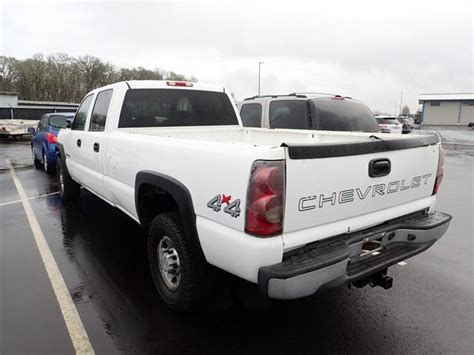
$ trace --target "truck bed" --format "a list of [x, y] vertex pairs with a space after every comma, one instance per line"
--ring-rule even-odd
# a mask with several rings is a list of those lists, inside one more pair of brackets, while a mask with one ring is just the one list
[[[365, 141], [376, 133], [352, 132], [316, 131], [301, 130], [279, 129], [270, 130], [262, 128], [241, 128], [237, 126], [225, 127], [213, 127], [211, 131], [208, 127], [173, 127], [172, 129], [156, 128], [122, 128], [118, 130], [119, 132], [145, 135], [214, 142], [227, 143], [238, 143], [273, 147], [277, 147], [284, 143], [293, 144], [303, 143], [308, 144], [347, 143], [361, 141]], [[390, 135], [378, 133], [376, 135], [386, 140], [405, 138], [407, 136], [397, 135]]]
[[[178, 147], [182, 152], [186, 146], [193, 147], [183, 156], [192, 156], [203, 168], [218, 162], [224, 168], [243, 160], [245, 156], [250, 158], [257, 154], [269, 160], [286, 158], [286, 190], [285, 219], [283, 239], [286, 248], [290, 248], [337, 234], [351, 232], [380, 223], [388, 219], [435, 206], [436, 197], [432, 195], [439, 152], [437, 136], [350, 132], [291, 130], [271, 130], [258, 128], [216, 127], [212, 129], [197, 127], [167, 129], [154, 128], [118, 129], [123, 140], [126, 135], [134, 142], [135, 135], [150, 136], [148, 142], [154, 141], [153, 137], [170, 137], [169, 147]], [[386, 175], [369, 177], [369, 165], [373, 160], [389, 160], [390, 170]], [[202, 160], [194, 149], [200, 150], [205, 157], [214, 152], [214, 161]], [[229, 149], [228, 144], [240, 145], [238, 149]], [[244, 198], [244, 191], [237, 194]], [[221, 163], [227, 157], [228, 163]], [[199, 141], [199, 146], [193, 143]]]

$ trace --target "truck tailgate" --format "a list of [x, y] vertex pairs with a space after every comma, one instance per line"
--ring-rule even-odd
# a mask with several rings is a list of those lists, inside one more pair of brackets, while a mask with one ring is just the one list
[[[283, 239], [286, 247], [295, 246], [295, 241], [291, 239], [291, 233], [309, 229], [310, 238], [303, 238], [308, 242], [326, 237], [318, 234], [319, 227], [346, 220], [343, 233], [361, 229], [360, 223], [353, 223], [356, 217], [374, 215], [381, 211], [409, 204], [414, 201], [427, 201], [423, 208], [428, 207], [435, 181], [439, 154], [439, 140], [437, 136], [416, 136], [408, 138], [401, 138], [381, 140], [375, 139], [347, 143], [309, 145], [297, 145], [285, 144], [287, 157], [286, 168], [287, 179], [284, 230]], [[387, 213], [377, 218], [368, 218], [372, 225], [385, 222]], [[397, 208], [398, 215], [389, 215], [393, 218], [412, 212]], [[334, 232], [341, 234], [340, 230]]]

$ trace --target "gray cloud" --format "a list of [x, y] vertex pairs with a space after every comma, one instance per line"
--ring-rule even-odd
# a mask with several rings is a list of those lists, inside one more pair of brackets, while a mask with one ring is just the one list
[[473, 91], [473, 58], [472, 5], [465, 1], [452, 1], [448, 4], [437, 5], [431, 2], [398, 1], [392, 5], [385, 2], [338, 2], [322, 4], [318, 2], [285, 2], [285, 6], [269, 2], [262, 4], [235, 2], [120, 3], [106, 2], [57, 3], [35, 4], [15, 1], [4, 3], [0, 29], [2, 34], [1, 54], [26, 57], [38, 52], [48, 53], [64, 52], [74, 55], [93, 54], [121, 66], [133, 66], [160, 67], [196, 76], [202, 81], [224, 83], [239, 99], [256, 93], [257, 61], [264, 60], [262, 86], [264, 93], [280, 93], [312, 90], [337, 92], [356, 97], [368, 103], [371, 108], [393, 112], [398, 105], [401, 89], [412, 110], [417, 110], [417, 96], [423, 92], [452, 92]]

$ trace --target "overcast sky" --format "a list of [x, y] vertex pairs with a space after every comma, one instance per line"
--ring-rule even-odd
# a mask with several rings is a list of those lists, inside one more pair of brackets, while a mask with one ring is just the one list
[[88, 2], [29, 2], [0, 0], [0, 54], [24, 59], [39, 52], [47, 55], [60, 52], [75, 56], [90, 54], [122, 67], [143, 66], [151, 69], [157, 67], [197, 77], [200, 81], [223, 84], [240, 99], [257, 94], [258, 61], [262, 61], [262, 94], [302, 91], [333, 92], [364, 100], [372, 109], [392, 113], [399, 108], [400, 94], [403, 90], [403, 101], [414, 112], [418, 107], [419, 93], [448, 92], [473, 92], [473, 6], [470, 1], [407, 1], [403, 0], [383, 1], [296, 1], [270, 2], [222, 1]]

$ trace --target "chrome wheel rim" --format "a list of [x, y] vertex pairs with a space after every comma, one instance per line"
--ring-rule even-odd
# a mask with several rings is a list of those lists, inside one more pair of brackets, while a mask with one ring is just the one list
[[61, 194], [64, 190], [64, 178], [62, 169], [60, 167], [58, 176], [59, 180], [59, 188]]
[[157, 248], [157, 254], [158, 262], [160, 273], [165, 284], [170, 290], [175, 291], [179, 286], [181, 276], [180, 269], [180, 262], [178, 253], [172, 240], [168, 237], [164, 236], [160, 241]]

